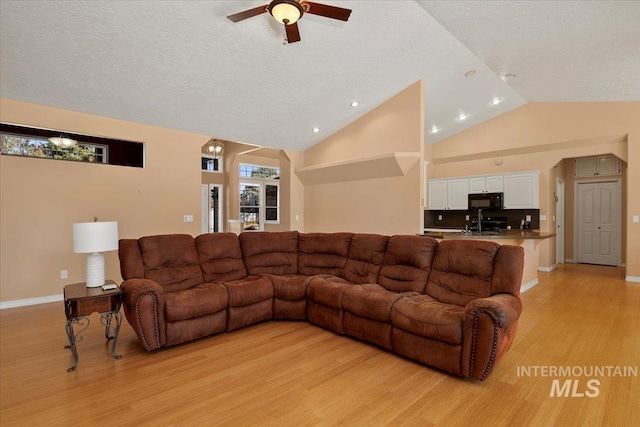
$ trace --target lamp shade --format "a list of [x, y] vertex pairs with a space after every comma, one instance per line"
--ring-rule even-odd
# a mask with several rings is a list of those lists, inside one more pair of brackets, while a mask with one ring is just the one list
[[118, 249], [118, 233], [117, 222], [97, 222], [77, 223], [73, 224], [74, 253], [94, 253], [114, 250]]

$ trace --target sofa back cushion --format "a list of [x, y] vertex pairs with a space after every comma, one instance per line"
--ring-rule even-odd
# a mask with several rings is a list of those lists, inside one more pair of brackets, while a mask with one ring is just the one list
[[271, 274], [278, 275], [297, 274], [297, 263], [298, 231], [288, 231], [286, 232], [244, 232], [239, 237], [242, 254], [246, 269], [248, 274], [252, 275], [259, 274]]
[[494, 264], [500, 245], [494, 242], [475, 240], [444, 240], [439, 243], [436, 249], [425, 293], [429, 295], [440, 302], [464, 306], [475, 299], [490, 296]]
[[189, 235], [178, 234], [142, 237], [138, 240], [144, 271], [144, 278], [152, 280], [161, 285], [167, 293], [192, 287], [203, 282], [203, 277], [199, 263], [198, 255], [193, 237]]
[[118, 255], [120, 263], [120, 269], [123, 280], [137, 278], [141, 279], [145, 278], [144, 273], [145, 273], [140, 250], [138, 239], [120, 239], [119, 244]]
[[231, 281], [241, 279], [247, 276], [247, 274], [242, 257], [239, 240], [237, 235], [233, 233], [207, 233], [199, 236], [195, 238], [195, 242], [200, 265], [205, 282], [226, 281]]
[[438, 241], [429, 237], [413, 235], [397, 235], [390, 238], [388, 244], [384, 262], [379, 274], [378, 283], [390, 291], [399, 292], [407, 292], [412, 291], [422, 293], [424, 292], [431, 269], [432, 261]]
[[324, 274], [339, 276], [344, 268], [348, 255], [353, 233], [302, 233], [299, 235], [298, 248], [298, 274], [310, 276]]
[[375, 234], [355, 234], [352, 238], [347, 261], [340, 276], [353, 283], [361, 284], [370, 283], [377, 283], [378, 275], [384, 259], [389, 237]]

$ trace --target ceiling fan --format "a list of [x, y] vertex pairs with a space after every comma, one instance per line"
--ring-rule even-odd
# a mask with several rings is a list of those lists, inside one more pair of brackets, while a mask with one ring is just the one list
[[284, 24], [288, 43], [297, 42], [301, 40], [297, 22], [305, 13], [313, 14], [325, 17], [344, 21], [348, 20], [352, 10], [303, 0], [273, 0], [269, 4], [240, 12], [226, 17], [231, 21], [236, 22], [267, 12], [269, 12], [279, 23]]

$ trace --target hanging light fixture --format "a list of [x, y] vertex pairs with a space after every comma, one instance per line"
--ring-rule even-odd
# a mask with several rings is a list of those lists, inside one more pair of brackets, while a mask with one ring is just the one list
[[224, 146], [221, 141], [212, 138], [208, 143], [208, 147], [207, 148], [208, 152], [214, 156], [214, 158], [222, 157], [224, 149]]
[[68, 148], [73, 146], [77, 144], [77, 141], [71, 138], [64, 134], [62, 134], [58, 137], [52, 137], [48, 138], [49, 141], [55, 145], [62, 148]]

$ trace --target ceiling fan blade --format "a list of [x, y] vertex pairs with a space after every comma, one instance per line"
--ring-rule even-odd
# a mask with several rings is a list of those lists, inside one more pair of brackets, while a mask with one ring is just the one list
[[318, 15], [325, 17], [344, 21], [348, 21], [350, 15], [352, 11], [348, 9], [311, 2], [304, 1], [300, 4], [308, 6], [306, 13]]
[[226, 17], [233, 22], [238, 22], [245, 19], [267, 12], [268, 5], [261, 6], [231, 15]]
[[297, 42], [301, 40], [297, 22], [290, 25], [285, 25], [287, 39], [288, 43], [290, 43]]

